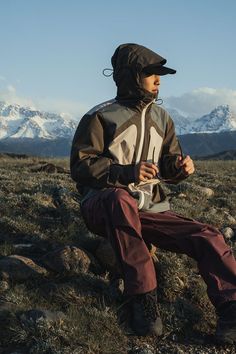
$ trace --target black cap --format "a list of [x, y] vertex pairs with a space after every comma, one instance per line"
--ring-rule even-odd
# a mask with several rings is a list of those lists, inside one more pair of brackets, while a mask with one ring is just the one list
[[[147, 66], [142, 70], [145, 74], [152, 75], [154, 74], [162, 76], [163, 75], [171, 74], [175, 74], [176, 72], [177, 71], [173, 69], [165, 66], [161, 64], [157, 65], [158, 64], [153, 64], [148, 66]], [[164, 62], [163, 64], [165, 64]]]

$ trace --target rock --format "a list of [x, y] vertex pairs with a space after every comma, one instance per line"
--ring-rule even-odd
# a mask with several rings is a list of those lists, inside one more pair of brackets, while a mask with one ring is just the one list
[[221, 231], [225, 238], [228, 239], [232, 239], [234, 236], [234, 231], [233, 229], [229, 227], [226, 227], [221, 230]]
[[184, 199], [188, 196], [187, 195], [183, 193], [180, 193], [176, 196], [179, 198]]
[[178, 194], [176, 195], [181, 198], [185, 198], [185, 195], [187, 195], [189, 191], [190, 193], [192, 192], [196, 194], [200, 194], [208, 197], [212, 197], [214, 195], [214, 191], [212, 189], [187, 182], [183, 182], [178, 185], [170, 185], [170, 190]]
[[199, 192], [201, 192], [201, 194], [208, 196], [206, 197], [210, 197], [214, 196], [214, 191], [212, 189], [205, 187], [199, 187]]
[[15, 310], [16, 306], [14, 303], [10, 302], [1, 302], [0, 305], [0, 313], [13, 312]]
[[9, 289], [9, 287], [10, 287], [8, 282], [4, 280], [3, 280], [1, 281], [0, 282], [0, 293], [5, 291]]
[[76, 274], [80, 272], [88, 272], [92, 266], [94, 271], [100, 272], [100, 268], [98, 264], [92, 255], [87, 253], [81, 249], [74, 246], [66, 246], [53, 251], [48, 253], [40, 259], [44, 266], [49, 269], [56, 272], [71, 272]]
[[29, 279], [30, 278], [36, 278], [43, 275], [46, 275], [47, 273], [46, 269], [38, 265], [32, 260], [29, 258], [17, 255], [10, 255], [12, 256], [7, 256], [0, 259], [0, 274], [4, 280], [9, 278], [12, 280], [20, 280], [20, 281]]
[[55, 173], [68, 173], [65, 169], [59, 166], [57, 166], [51, 163], [47, 163], [45, 164], [40, 166], [36, 166], [31, 169], [32, 172], [38, 172]]
[[42, 321], [44, 321], [50, 323], [57, 321], [58, 321], [62, 322], [65, 318], [65, 315], [60, 311], [52, 312], [54, 311], [39, 309], [30, 309], [32, 310], [25, 311], [19, 315], [19, 319], [23, 324], [32, 323], [32, 322], [36, 324]]

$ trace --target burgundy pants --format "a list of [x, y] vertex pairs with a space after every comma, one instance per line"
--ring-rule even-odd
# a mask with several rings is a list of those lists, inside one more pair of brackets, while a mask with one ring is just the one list
[[152, 259], [145, 243], [151, 243], [161, 249], [186, 254], [197, 261], [199, 271], [206, 284], [209, 298], [215, 307], [227, 301], [236, 300], [236, 262], [231, 250], [226, 244], [222, 235], [218, 230], [209, 225], [200, 223], [194, 220], [186, 218], [170, 211], [158, 213], [138, 212], [136, 201], [123, 188], [110, 188], [100, 192], [83, 203], [81, 211], [88, 228], [94, 233], [109, 238], [123, 273], [126, 294], [133, 295], [150, 291], [157, 287], [155, 270]]

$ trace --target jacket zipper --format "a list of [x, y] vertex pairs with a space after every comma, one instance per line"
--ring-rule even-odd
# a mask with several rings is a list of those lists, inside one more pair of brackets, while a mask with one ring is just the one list
[[[152, 100], [143, 110], [141, 116], [141, 133], [139, 147], [138, 152], [136, 158], [136, 163], [139, 163], [140, 161], [143, 148], [144, 143], [145, 131], [145, 116], [147, 108], [154, 102]], [[140, 190], [140, 198], [139, 202], [138, 209], [141, 210], [145, 202], [145, 199], [144, 192]]]
[[147, 104], [145, 108], [143, 110], [141, 114], [141, 133], [139, 147], [138, 152], [136, 156], [136, 163], [139, 163], [140, 161], [143, 148], [144, 143], [145, 131], [145, 116], [147, 108], [154, 102], [152, 100], [151, 102]]

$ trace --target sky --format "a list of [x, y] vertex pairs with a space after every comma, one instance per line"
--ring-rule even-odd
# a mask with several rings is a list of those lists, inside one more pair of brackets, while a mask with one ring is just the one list
[[141, 44], [155, 51], [168, 60], [168, 66], [177, 69], [177, 74], [162, 77], [160, 95], [166, 105], [177, 109], [190, 116], [198, 116], [208, 112], [219, 104], [230, 104], [236, 111], [236, 48], [235, 44], [236, 32], [236, 0], [167, 0], [163, 1], [155, 0], [146, 1], [142, 0], [86, 0], [0, 0], [0, 100], [32, 106], [43, 110], [69, 113], [78, 120], [89, 108], [116, 96], [116, 87], [111, 77], [104, 77], [101, 72], [105, 68], [111, 68], [110, 58], [118, 45], [129, 42]]

